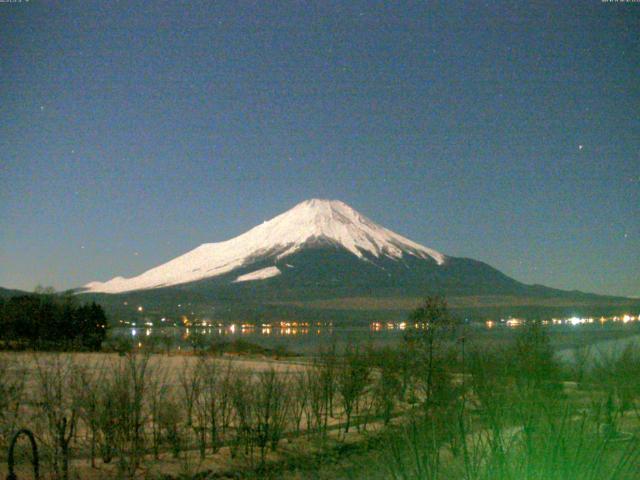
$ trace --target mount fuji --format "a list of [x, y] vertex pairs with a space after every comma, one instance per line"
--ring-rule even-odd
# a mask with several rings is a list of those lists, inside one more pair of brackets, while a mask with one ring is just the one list
[[104, 282], [95, 281], [87, 284], [77, 292], [90, 295], [109, 306], [120, 306], [132, 303], [155, 306], [157, 311], [167, 311], [185, 304], [202, 307], [200, 311], [230, 311], [240, 305], [248, 312], [262, 309], [322, 304], [322, 308], [338, 310], [349, 304], [351, 309], [375, 309], [382, 299], [394, 299], [390, 309], [406, 309], [409, 300], [432, 294], [441, 294], [451, 298], [466, 299], [463, 304], [487, 304], [487, 299], [508, 299], [509, 305], [578, 305], [610, 304], [621, 299], [520, 283], [481, 261], [449, 256], [415, 242], [377, 224], [341, 201], [310, 199], [234, 238], [221, 242], [204, 244], [180, 256], [131, 278], [116, 277]]
[[[119, 293], [145, 289], [161, 288], [189, 283], [220, 276], [254, 264], [259, 265], [271, 259], [272, 265], [238, 276], [233, 282], [264, 280], [282, 274], [278, 264], [289, 257], [310, 248], [330, 247], [352, 254], [356, 259], [376, 265], [385, 260], [401, 261], [411, 258], [424, 261], [430, 264], [443, 265], [447, 261], [445, 255], [407, 239], [373, 222], [343, 202], [332, 200], [313, 199], [298, 204], [290, 210], [228, 241], [203, 244], [181, 256], [132, 278], [116, 277], [106, 282], [92, 282], [84, 286], [86, 292]], [[284, 268], [294, 268], [291, 264], [284, 263]]]

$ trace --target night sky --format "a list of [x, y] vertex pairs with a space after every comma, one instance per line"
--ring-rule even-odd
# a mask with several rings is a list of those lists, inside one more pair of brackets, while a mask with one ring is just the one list
[[481, 259], [523, 282], [602, 293], [640, 296], [640, 4], [603, 3], [599, 0], [536, 2], [335, 2], [137, 2], [47, 2], [0, 3], [0, 286], [32, 290], [37, 283], [63, 289], [119, 275], [132, 276], [206, 242], [226, 240], [312, 196], [342, 200], [382, 225], [445, 254]]

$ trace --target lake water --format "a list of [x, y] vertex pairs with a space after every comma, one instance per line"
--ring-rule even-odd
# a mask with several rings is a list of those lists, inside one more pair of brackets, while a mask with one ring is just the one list
[[294, 352], [303, 353], [312, 351], [323, 345], [328, 346], [334, 343], [338, 346], [350, 343], [382, 345], [396, 342], [402, 339], [405, 329], [395, 325], [382, 326], [374, 325], [356, 325], [344, 326], [322, 325], [273, 326], [269, 327], [255, 326], [243, 326], [238, 324], [221, 327], [194, 327], [190, 328], [174, 327], [157, 328], [145, 326], [141, 327], [115, 328], [111, 330], [110, 336], [115, 339], [129, 339], [135, 344], [142, 346], [153, 344], [161, 348], [165, 345], [171, 348], [192, 348], [198, 345], [211, 344], [241, 340], [272, 349], [281, 348]]
[[[414, 328], [404, 322], [374, 323], [343, 325], [287, 322], [280, 325], [265, 325], [235, 324], [200, 327], [158, 327], [148, 326], [120, 327], [111, 329], [109, 335], [110, 341], [128, 341], [141, 348], [152, 347], [162, 349], [191, 349], [218, 343], [241, 340], [272, 349], [285, 349], [292, 352], [307, 353], [315, 351], [319, 347], [334, 344], [338, 347], [351, 343], [366, 345], [382, 346], [397, 343], [403, 339], [408, 330]], [[638, 335], [640, 331], [640, 321], [631, 324], [601, 323], [578, 325], [549, 325], [548, 330], [553, 343], [560, 349], [576, 344], [590, 344], [602, 341], [613, 341], [612, 345], [620, 345], [617, 340]], [[469, 323], [462, 328], [458, 336], [464, 336], [472, 341], [502, 341], [512, 339], [520, 327], [499, 323]]]

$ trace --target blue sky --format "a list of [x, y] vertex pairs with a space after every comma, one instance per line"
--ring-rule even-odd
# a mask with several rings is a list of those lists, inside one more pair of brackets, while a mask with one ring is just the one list
[[0, 223], [0, 286], [30, 289], [39, 283], [62, 289], [119, 275], [132, 276], [205, 242], [228, 239], [312, 196], [340, 199], [386, 227], [447, 254], [481, 259], [523, 282], [603, 293], [640, 296], [640, 5], [599, 2], [412, 2], [390, 5], [385, 2], [54, 2], [0, 3]]

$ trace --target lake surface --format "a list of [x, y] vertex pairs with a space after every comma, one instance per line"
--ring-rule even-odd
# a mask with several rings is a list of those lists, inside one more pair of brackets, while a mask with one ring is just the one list
[[[241, 340], [272, 349], [285, 349], [292, 352], [303, 353], [310, 353], [323, 346], [335, 345], [339, 348], [350, 343], [380, 347], [400, 342], [409, 330], [415, 330], [414, 326], [401, 322], [382, 323], [378, 322], [343, 325], [335, 325], [331, 323], [310, 323], [283, 322], [282, 324], [268, 325], [234, 324], [199, 327], [169, 327], [141, 326], [119, 327], [111, 329], [109, 333], [109, 340], [116, 342], [123, 341], [132, 343], [140, 348], [149, 347], [171, 349], [189, 349], [207, 346], [213, 344]], [[620, 323], [596, 323], [590, 324], [549, 324], [548, 331], [552, 342], [558, 350], [564, 350], [573, 345], [609, 342], [617, 350], [625, 344], [626, 339], [640, 334], [640, 322], [624, 324]], [[522, 324], [492, 323], [471, 323], [463, 325], [457, 335], [479, 343], [484, 341], [497, 342], [508, 341], [514, 337]], [[609, 344], [605, 343], [603, 348], [608, 348]]]
[[332, 344], [339, 346], [351, 343], [381, 345], [398, 342], [404, 337], [404, 330], [396, 327], [382, 328], [371, 327], [367, 325], [333, 326], [325, 325], [320, 326], [272, 327], [230, 325], [223, 327], [197, 327], [193, 328], [171, 327], [156, 328], [152, 327], [143, 327], [115, 328], [109, 333], [112, 338], [127, 338], [140, 346], [151, 344], [159, 346], [168, 345], [172, 348], [192, 348], [199, 345], [241, 340], [272, 349], [280, 348], [299, 353], [307, 353]]

